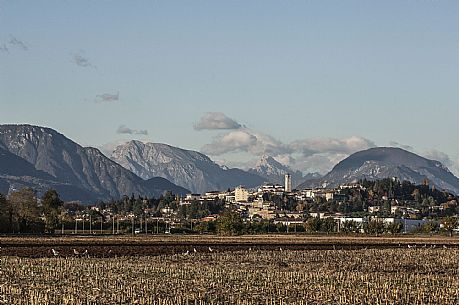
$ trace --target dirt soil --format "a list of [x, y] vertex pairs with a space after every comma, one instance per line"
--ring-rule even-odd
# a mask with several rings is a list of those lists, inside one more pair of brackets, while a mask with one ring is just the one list
[[[152, 256], [190, 252], [208, 252], [213, 251], [218, 252], [248, 250], [323, 250], [331, 250], [340, 249], [355, 250], [367, 248], [379, 249], [388, 248], [459, 248], [459, 239], [439, 236], [385, 236], [381, 237], [359, 236], [338, 236], [278, 235], [245, 236], [235, 237], [221, 237], [210, 235], [161, 235], [145, 236], [77, 236], [35, 237], [31, 236], [23, 237], [0, 236], [0, 256], [14, 256], [36, 258], [54, 256], [52, 249], [56, 250], [61, 257], [86, 256], [82, 254], [87, 250], [88, 257], [144, 256]], [[79, 254], [75, 254], [74, 248]]]

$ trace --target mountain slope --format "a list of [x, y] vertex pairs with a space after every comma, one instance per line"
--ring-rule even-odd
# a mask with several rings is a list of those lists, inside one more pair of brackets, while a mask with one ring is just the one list
[[[459, 194], [459, 178], [455, 177], [444, 165], [437, 161], [427, 159], [405, 150], [399, 148], [383, 147], [378, 147], [355, 153], [339, 163], [325, 176], [314, 184], [324, 184], [328, 186], [336, 186], [340, 184], [354, 182], [360, 179], [374, 180], [393, 177], [419, 184], [428, 179], [431, 185], [435, 185], [438, 189], [444, 189]], [[299, 187], [303, 188], [310, 186], [312, 184], [307, 182]]]
[[[161, 187], [153, 188], [151, 184], [146, 182], [134, 174], [103, 155], [100, 151], [94, 148], [89, 148], [82, 147], [54, 130], [47, 128], [28, 125], [0, 125], [0, 145], [3, 149], [29, 163], [36, 171], [48, 175], [43, 177], [38, 177], [35, 172], [32, 176], [50, 182], [77, 188], [91, 194], [93, 199], [102, 199], [119, 198], [123, 195], [138, 194], [150, 196], [160, 196]], [[174, 191], [186, 194], [187, 190], [173, 185], [169, 185]], [[2, 170], [7, 166], [2, 164], [0, 168], [0, 174], [8, 174]], [[30, 171], [23, 162], [19, 168]], [[14, 177], [21, 177], [20, 173], [15, 173]]]
[[202, 193], [214, 190], [222, 190], [240, 185], [244, 185], [247, 187], [254, 187], [263, 183], [263, 179], [256, 175], [237, 169], [224, 169], [218, 165], [205, 155], [195, 151], [186, 150], [160, 143], [143, 143], [139, 141], [131, 141], [125, 144], [119, 145], [113, 152], [111, 158], [115, 161], [144, 179], [148, 179], [156, 176], [165, 178], [176, 184], [189, 189], [196, 193]]
[[249, 172], [256, 174], [264, 178], [268, 182], [281, 184], [284, 185], [285, 174], [290, 174], [292, 177], [292, 185], [294, 186], [299, 184], [310, 178], [317, 178], [318, 173], [310, 174], [305, 176], [299, 171], [295, 171], [287, 166], [282, 164], [276, 160], [272, 156], [263, 155], [257, 163], [254, 168], [250, 169], [249, 168]]

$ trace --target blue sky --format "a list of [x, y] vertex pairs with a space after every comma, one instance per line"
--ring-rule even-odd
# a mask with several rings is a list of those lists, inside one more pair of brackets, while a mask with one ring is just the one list
[[[373, 146], [401, 145], [425, 156], [439, 159], [455, 171], [459, 162], [459, 143], [455, 139], [458, 109], [459, 54], [459, 1], [122, 1], [0, 1], [0, 122], [37, 124], [54, 128], [83, 145], [101, 146], [132, 138], [165, 143], [206, 152], [214, 159], [233, 165], [248, 165], [265, 153], [273, 154], [279, 160], [303, 171], [326, 171], [336, 162], [355, 151]], [[238, 128], [193, 128], [198, 122], [212, 117], [237, 122]]]

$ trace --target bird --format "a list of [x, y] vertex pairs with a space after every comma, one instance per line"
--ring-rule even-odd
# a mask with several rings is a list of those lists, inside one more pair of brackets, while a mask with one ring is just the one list
[[87, 248], [84, 253], [81, 255], [87, 256], [85, 257], [89, 257], [89, 256]]
[[188, 250], [183, 254], [185, 255], [189, 255], [189, 250]]
[[78, 255], [77, 256], [81, 254], [75, 249], [73, 249], [73, 251], [74, 255]]
[[283, 249], [281, 248], [278, 250], [283, 251]]
[[59, 256], [59, 252], [57, 250], [53, 249], [51, 249], [54, 256], [57, 256], [55, 257]]
[[252, 251], [252, 249], [253, 248], [249, 247], [249, 251]]
[[210, 252], [213, 252], [213, 250], [209, 245], [209, 248], [208, 248]]
[[445, 245], [443, 245], [444, 250], [445, 249], [447, 249], [449, 248]]
[[197, 253], [197, 252], [196, 248], [193, 248], [193, 252], [196, 253]]
[[406, 246], [410, 249], [413, 247], [410, 245]]

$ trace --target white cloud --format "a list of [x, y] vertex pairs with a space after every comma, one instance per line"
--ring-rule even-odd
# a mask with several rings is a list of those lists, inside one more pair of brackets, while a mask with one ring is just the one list
[[218, 112], [206, 112], [201, 118], [194, 126], [194, 130], [210, 130], [233, 129], [238, 129], [242, 127], [241, 125], [234, 120], [228, 117], [224, 113]]
[[413, 147], [409, 145], [405, 145], [395, 141], [392, 141], [388, 144], [393, 147], [398, 147], [409, 151], [413, 151], [414, 149]]
[[146, 130], [140, 130], [132, 129], [124, 125], [120, 125], [117, 130], [117, 133], [120, 134], [131, 134], [144, 135], [148, 135], [148, 131]]
[[278, 140], [268, 135], [252, 131], [246, 128], [242, 128], [216, 137], [211, 143], [206, 145], [202, 148], [202, 152], [210, 155], [217, 156], [233, 152], [246, 152], [255, 156], [260, 156], [266, 154], [273, 156], [289, 153], [290, 151], [289, 147]]
[[304, 172], [315, 172], [326, 173], [338, 162], [355, 152], [370, 148], [375, 146], [374, 142], [362, 137], [354, 136], [343, 139], [307, 139], [297, 140], [290, 143], [285, 143], [271, 136], [245, 128], [241, 128], [218, 136], [210, 143], [202, 147], [201, 151], [206, 154], [213, 156], [223, 156], [230, 153], [238, 153], [243, 152], [248, 154], [252, 157], [259, 157], [263, 155], [268, 155], [273, 157], [281, 163]]
[[375, 147], [375, 143], [372, 141], [361, 137], [355, 136], [351, 136], [353, 137], [342, 139], [335, 139], [331, 138], [321, 139], [310, 139], [298, 140], [291, 143], [290, 146], [295, 152], [299, 152], [306, 156], [313, 155], [319, 153], [324, 153], [349, 154], [366, 149], [373, 147]]
[[95, 102], [98, 103], [106, 102], [109, 103], [119, 101], [119, 92], [115, 93], [117, 94], [105, 93], [100, 95], [96, 95]]
[[236, 130], [238, 131], [233, 131], [218, 137], [214, 139], [212, 143], [205, 145], [202, 149], [203, 152], [210, 155], [216, 156], [231, 152], [235, 152], [242, 151], [248, 152], [251, 147], [255, 146], [257, 141], [257, 137], [250, 133], [244, 130]]

